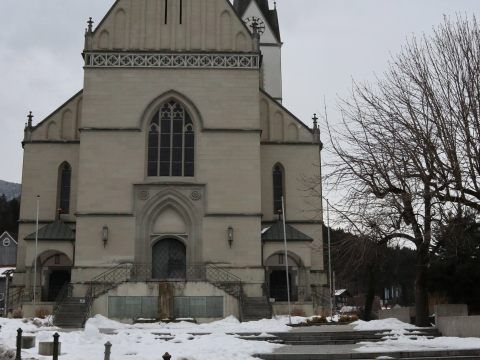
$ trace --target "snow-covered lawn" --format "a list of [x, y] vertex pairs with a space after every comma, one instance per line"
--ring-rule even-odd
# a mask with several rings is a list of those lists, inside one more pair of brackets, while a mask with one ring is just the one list
[[[173, 360], [182, 359], [196, 360], [225, 359], [251, 360], [254, 353], [267, 353], [272, 352], [281, 345], [260, 341], [249, 341], [240, 339], [231, 333], [247, 332], [264, 333], [289, 330], [287, 317], [278, 317], [274, 319], [242, 323], [232, 317], [208, 324], [197, 325], [185, 322], [167, 324], [163, 323], [127, 325], [116, 322], [98, 315], [88, 321], [83, 331], [64, 332], [56, 328], [49, 327], [45, 324], [37, 326], [30, 321], [26, 324], [22, 320], [8, 319], [0, 319], [1, 330], [0, 335], [0, 346], [15, 349], [16, 330], [20, 327], [24, 330], [24, 335], [33, 334], [37, 336], [37, 349], [24, 350], [24, 358], [48, 359], [38, 355], [38, 341], [52, 341], [54, 332], [59, 332], [61, 345], [62, 360], [73, 360], [98, 359], [103, 358], [104, 345], [108, 340], [112, 345], [112, 359], [119, 360], [131, 359], [160, 360], [165, 352], [171, 353]], [[104, 334], [102, 329], [109, 329], [117, 334]], [[299, 317], [291, 319], [296, 323], [306, 320]], [[195, 333], [210, 333], [206, 335], [195, 335]]]

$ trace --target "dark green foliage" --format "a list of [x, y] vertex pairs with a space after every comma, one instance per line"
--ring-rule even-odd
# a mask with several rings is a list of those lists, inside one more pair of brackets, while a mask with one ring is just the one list
[[[366, 298], [365, 311], [363, 318], [371, 318], [372, 304], [376, 295], [383, 299], [384, 288], [401, 287], [401, 296], [397, 303], [402, 306], [408, 306], [414, 304], [415, 258], [415, 251], [408, 248], [392, 247], [376, 243], [359, 237], [340, 229], [331, 229], [332, 266], [336, 279], [336, 288], [347, 288], [352, 295], [364, 294]], [[328, 253], [327, 228], [324, 227], [324, 249], [326, 269], [328, 265]]]
[[480, 287], [477, 285], [480, 284], [480, 226], [476, 221], [474, 214], [467, 214], [463, 216], [451, 216], [445, 224], [441, 226], [436, 235], [436, 241], [434, 246], [429, 279], [429, 291], [446, 295], [452, 303], [464, 303], [468, 304], [471, 312], [480, 314]]
[[10, 234], [15, 235], [18, 233], [18, 223], [19, 217], [20, 203], [18, 199], [13, 199], [9, 201], [7, 199], [4, 195], [0, 195], [0, 234], [7, 230]]

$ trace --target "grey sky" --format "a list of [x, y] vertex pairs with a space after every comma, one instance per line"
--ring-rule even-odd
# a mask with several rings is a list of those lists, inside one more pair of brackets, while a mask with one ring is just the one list
[[[301, 119], [310, 124], [310, 118], [314, 112], [322, 112], [324, 96], [326, 98], [331, 120], [338, 117], [335, 106], [337, 96], [345, 96], [351, 87], [352, 78], [360, 81], [372, 79], [373, 73], [381, 74], [386, 68], [390, 53], [396, 53], [407, 38], [413, 34], [430, 33], [433, 26], [441, 22], [444, 14], [453, 16], [457, 13], [480, 16], [480, 0], [277, 0], [284, 44], [283, 55], [283, 66], [284, 104]], [[97, 24], [114, 0], [0, 0], [0, 10], [3, 24], [0, 39], [0, 180], [21, 182], [22, 151], [21, 142], [27, 112], [32, 109], [37, 123], [82, 88], [83, 74], [81, 52], [83, 48], [83, 33], [88, 16], [92, 16]]]

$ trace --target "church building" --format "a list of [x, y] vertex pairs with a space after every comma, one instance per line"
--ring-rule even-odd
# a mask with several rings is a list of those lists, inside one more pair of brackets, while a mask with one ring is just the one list
[[[320, 185], [312, 192], [308, 184], [320, 175], [322, 145], [317, 123], [311, 128], [282, 106], [281, 35], [276, 6], [263, 0], [117, 0], [98, 25], [90, 19], [85, 33], [84, 62], [84, 87], [45, 119], [34, 125], [31, 112], [25, 128], [22, 191], [17, 265], [9, 302], [12, 308], [22, 306], [25, 317], [39, 306], [51, 308], [59, 325], [77, 326], [96, 313], [126, 321], [142, 318], [193, 318], [199, 321], [209, 321], [231, 315], [247, 320], [287, 313], [287, 262], [292, 310], [309, 315], [321, 311], [327, 280], [324, 269]], [[39, 231], [36, 226], [37, 200], [39, 205]], [[287, 239], [288, 254], [285, 258], [284, 235]]]

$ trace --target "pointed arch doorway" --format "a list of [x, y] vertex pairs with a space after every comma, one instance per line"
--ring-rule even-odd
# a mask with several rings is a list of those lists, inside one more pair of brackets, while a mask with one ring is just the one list
[[152, 278], [158, 280], [186, 280], [186, 247], [184, 243], [177, 238], [169, 237], [165, 237], [155, 242], [152, 248]]

